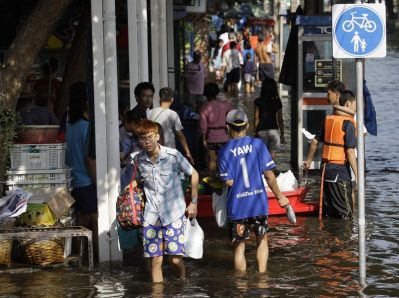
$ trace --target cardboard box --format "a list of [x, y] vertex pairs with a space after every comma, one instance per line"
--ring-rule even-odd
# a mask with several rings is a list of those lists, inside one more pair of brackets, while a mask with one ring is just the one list
[[36, 189], [31, 193], [33, 194], [28, 203], [39, 203], [46, 204], [50, 209], [54, 215], [57, 220], [63, 217], [71, 207], [75, 201], [70, 194], [67, 189], [61, 187], [59, 188], [50, 188]]

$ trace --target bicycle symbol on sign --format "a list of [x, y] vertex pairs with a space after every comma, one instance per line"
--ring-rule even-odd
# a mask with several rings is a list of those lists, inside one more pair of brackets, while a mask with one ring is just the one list
[[358, 16], [355, 16], [356, 12], [357, 11], [355, 11], [351, 13], [352, 16], [350, 20], [348, 20], [344, 21], [342, 27], [344, 31], [349, 32], [353, 31], [355, 27], [355, 23], [359, 28], [363, 29], [363, 28], [368, 32], [370, 33], [375, 31], [377, 26], [375, 22], [370, 20], [367, 18], [368, 14], [362, 14], [362, 17]]

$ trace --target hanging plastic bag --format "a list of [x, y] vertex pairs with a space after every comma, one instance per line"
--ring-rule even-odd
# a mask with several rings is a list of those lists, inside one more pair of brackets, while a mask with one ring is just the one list
[[212, 206], [217, 224], [220, 228], [226, 226], [227, 222], [227, 187], [224, 187], [222, 192], [219, 196], [215, 191], [212, 195]]
[[284, 173], [280, 173], [280, 175], [276, 178], [279, 189], [284, 192], [285, 191], [293, 191], [297, 189], [298, 187], [298, 182], [291, 170], [288, 170], [288, 171]]
[[202, 229], [195, 218], [191, 219], [187, 219], [186, 224], [184, 237], [185, 237], [184, 245], [185, 247], [185, 256], [195, 259], [201, 259], [203, 255], [203, 250], [204, 234]]

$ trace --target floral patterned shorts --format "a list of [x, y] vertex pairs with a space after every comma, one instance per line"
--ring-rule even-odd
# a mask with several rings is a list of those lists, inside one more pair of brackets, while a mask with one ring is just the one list
[[151, 257], [167, 255], [185, 255], [184, 241], [184, 237], [186, 218], [183, 214], [179, 219], [172, 223], [165, 226], [161, 225], [152, 225], [144, 221], [143, 226], [143, 235], [144, 257]]

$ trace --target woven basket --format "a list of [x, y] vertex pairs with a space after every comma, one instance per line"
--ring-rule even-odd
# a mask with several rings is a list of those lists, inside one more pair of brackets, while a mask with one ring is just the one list
[[60, 263], [64, 262], [64, 244], [65, 240], [63, 239], [40, 240], [38, 241], [34, 239], [30, 239], [21, 241], [25, 258], [29, 264], [43, 265], [42, 266], [56, 263]]
[[58, 142], [58, 137], [59, 125], [31, 125], [27, 126], [19, 126], [17, 129], [17, 142], [20, 143], [34, 144], [51, 143]]
[[9, 265], [11, 262], [11, 254], [12, 244], [12, 240], [4, 240], [0, 241], [0, 265]]
[[[1, 240], [0, 243], [0, 265], [7, 265], [7, 266], [11, 264], [12, 241], [13, 240]], [[12, 219], [8, 219], [0, 223], [0, 227], [6, 229], [12, 229], [14, 226], [15, 220], [13, 217]]]

